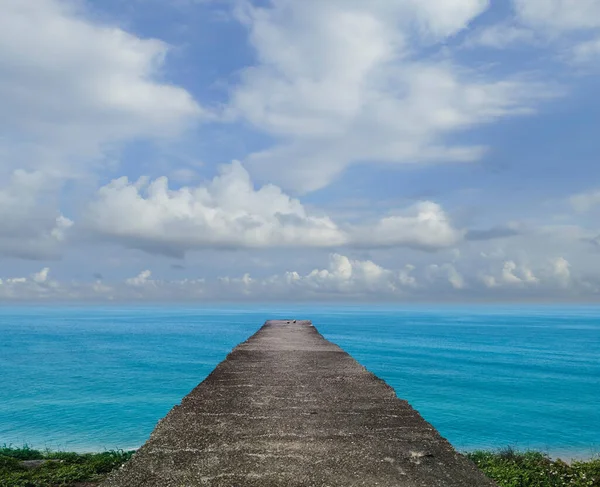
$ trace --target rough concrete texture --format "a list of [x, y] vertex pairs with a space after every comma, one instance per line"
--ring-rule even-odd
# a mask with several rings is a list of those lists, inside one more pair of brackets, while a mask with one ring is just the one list
[[200, 384], [161, 420], [147, 442], [126, 465], [103, 483], [104, 487], [267, 486], [444, 486], [448, 487], [495, 486], [466, 458], [454, 451], [451, 445], [405, 401], [398, 399], [393, 389], [365, 369], [339, 347], [324, 339], [309, 321], [274, 321], [267, 322], [256, 334], [240, 345]]

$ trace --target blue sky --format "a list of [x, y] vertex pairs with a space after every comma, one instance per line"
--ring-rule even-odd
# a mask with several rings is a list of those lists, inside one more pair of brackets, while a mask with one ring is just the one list
[[3, 0], [0, 24], [0, 102], [4, 108], [0, 120], [0, 300], [301, 300], [595, 301], [600, 293], [599, 151], [600, 0], [378, 0], [366, 3], [358, 0], [142, 0], [130, 1], [41, 0], [35, 8], [17, 0]]

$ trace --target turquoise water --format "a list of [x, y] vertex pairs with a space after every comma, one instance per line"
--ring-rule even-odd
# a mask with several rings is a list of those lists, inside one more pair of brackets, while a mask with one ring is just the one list
[[459, 449], [513, 447], [542, 449], [556, 456], [584, 457], [600, 453], [600, 307], [355, 307], [267, 306], [239, 307], [218, 308], [146, 307], [117, 308], [75, 307], [0, 307], [0, 443], [83, 451], [137, 447], [145, 441], [159, 419], [213, 369], [235, 345], [249, 337], [269, 317], [309, 318], [326, 337], [343, 347], [365, 366], [386, 381]]

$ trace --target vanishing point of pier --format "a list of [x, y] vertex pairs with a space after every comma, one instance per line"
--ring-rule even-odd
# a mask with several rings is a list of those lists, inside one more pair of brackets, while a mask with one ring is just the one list
[[405, 401], [398, 398], [393, 389], [363, 367], [339, 347], [326, 340], [309, 321], [274, 320], [266, 322], [262, 328], [245, 342], [237, 346], [215, 370], [160, 421], [149, 439], [127, 464], [103, 483], [102, 487], [141, 487], [250, 486], [273, 487], [300, 486], [323, 487], [327, 486], [490, 487], [497, 485], [483, 475], [470, 461], [455, 451], [450, 444]]

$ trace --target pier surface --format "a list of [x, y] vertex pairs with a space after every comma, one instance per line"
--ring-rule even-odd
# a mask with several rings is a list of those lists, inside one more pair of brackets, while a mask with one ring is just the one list
[[237, 346], [214, 371], [160, 421], [150, 438], [128, 463], [101, 485], [105, 487], [270, 486], [321, 486], [491, 487], [497, 485], [483, 475], [470, 461], [455, 451], [450, 444], [405, 401], [398, 398], [393, 389], [369, 372], [339, 347], [324, 339], [309, 321], [273, 321], [268, 322], [247, 341]]

